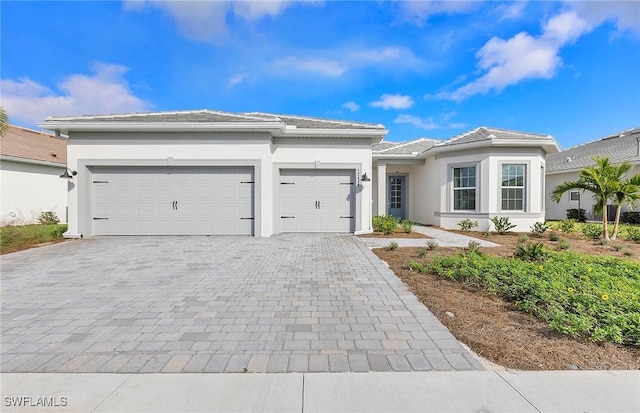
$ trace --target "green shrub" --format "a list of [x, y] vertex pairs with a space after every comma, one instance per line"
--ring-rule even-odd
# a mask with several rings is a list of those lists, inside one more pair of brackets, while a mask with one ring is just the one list
[[531, 228], [531, 232], [536, 235], [541, 235], [549, 228], [546, 222], [536, 222]]
[[398, 222], [396, 218], [392, 216], [388, 215], [382, 216], [374, 216], [372, 220], [372, 224], [374, 231], [378, 232], [382, 232], [388, 235], [394, 233], [398, 226]]
[[573, 233], [575, 230], [575, 225], [576, 221], [573, 219], [566, 219], [561, 222], [560, 227], [561, 232], [566, 235], [569, 234]]
[[42, 211], [37, 218], [37, 220], [38, 224], [47, 225], [54, 225], [59, 224], [60, 220], [56, 214], [52, 211]]
[[493, 223], [496, 230], [499, 234], [504, 234], [510, 230], [511, 229], [515, 228], [516, 226], [515, 224], [511, 224], [508, 217], [500, 217], [496, 216], [490, 219], [492, 223]]
[[400, 225], [404, 233], [412, 233], [414, 229], [415, 222], [410, 220], [402, 220], [400, 223]]
[[472, 221], [468, 218], [463, 220], [458, 223], [462, 231], [469, 231], [473, 228], [478, 227], [478, 222], [476, 221]]
[[526, 234], [523, 233], [519, 235], [518, 241], [519, 243], [523, 243], [529, 241], [530, 237]]
[[427, 265], [411, 262], [411, 266], [415, 271], [427, 272], [481, 288], [508, 301], [514, 302], [517, 308], [545, 320], [552, 329], [577, 338], [587, 338], [596, 342], [606, 341], [640, 347], [640, 263], [611, 257], [598, 257], [577, 253], [548, 251], [545, 263], [508, 258], [474, 254], [465, 254], [446, 257], [436, 257]]
[[559, 240], [559, 236], [555, 233], [550, 233], [549, 236], [549, 240], [554, 242]]
[[640, 228], [636, 227], [627, 227], [626, 230], [626, 239], [633, 242], [637, 242], [640, 241]]
[[594, 224], [584, 224], [581, 230], [584, 236], [588, 238], [596, 240], [603, 236], [603, 229], [602, 225]]
[[557, 249], [560, 250], [567, 250], [570, 248], [570, 244], [568, 240], [564, 239], [562, 239], [558, 242]]
[[525, 243], [517, 243], [515, 251], [514, 256], [520, 259], [530, 261], [541, 261], [545, 259], [546, 255], [546, 250], [543, 244], [539, 242], [534, 243], [530, 242]]
[[392, 251], [398, 248], [398, 243], [395, 241], [391, 241], [389, 245], [385, 248], [388, 251]]
[[417, 255], [419, 258], [424, 258], [427, 254], [428, 250], [424, 248], [418, 250]]
[[431, 240], [427, 242], [427, 249], [430, 251], [436, 250], [439, 246], [439, 244], [435, 241]]
[[53, 241], [62, 238], [62, 234], [67, 231], [67, 225], [53, 225], [31, 224], [32, 225], [5, 227], [0, 228], [0, 248], [4, 251], [8, 251], [24, 249], [41, 243]]
[[466, 249], [467, 253], [476, 254], [480, 254], [480, 243], [472, 240], [473, 241], [469, 241]]
[[572, 219], [579, 222], [586, 222], [587, 220], [586, 215], [586, 211], [583, 209], [567, 209], [566, 211], [567, 215], [567, 219]]
[[640, 224], [640, 211], [626, 211], [621, 213], [620, 218], [620, 223], [629, 224]]

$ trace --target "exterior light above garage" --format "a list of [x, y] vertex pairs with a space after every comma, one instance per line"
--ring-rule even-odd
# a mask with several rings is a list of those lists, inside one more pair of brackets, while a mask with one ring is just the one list
[[61, 175], [59, 177], [61, 178], [72, 179], [74, 178], [72, 177], [77, 175], [77, 171], [72, 171], [68, 168], [66, 168], [65, 172]]

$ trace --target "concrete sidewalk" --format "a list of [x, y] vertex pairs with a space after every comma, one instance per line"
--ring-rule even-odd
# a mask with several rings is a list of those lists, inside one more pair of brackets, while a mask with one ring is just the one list
[[495, 247], [500, 245], [483, 239], [476, 238], [421, 225], [416, 225], [413, 231], [427, 236], [432, 239], [416, 238], [381, 238], [359, 237], [362, 242], [370, 248], [380, 248], [388, 246], [391, 241], [397, 242], [399, 247], [425, 247], [429, 241], [434, 241], [441, 247], [467, 247], [470, 241], [478, 242], [482, 247]]
[[353, 412], [614, 412], [640, 412], [640, 371], [576, 371], [524, 372], [520, 371], [470, 372], [345, 373], [203, 374], [77, 374], [11, 373], [1, 375], [2, 412], [71, 412]]

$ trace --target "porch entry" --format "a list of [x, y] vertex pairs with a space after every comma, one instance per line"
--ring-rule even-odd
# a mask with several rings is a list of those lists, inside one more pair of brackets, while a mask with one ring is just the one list
[[398, 218], [404, 219], [406, 214], [406, 176], [400, 175], [389, 175], [387, 179], [387, 208], [388, 214]]

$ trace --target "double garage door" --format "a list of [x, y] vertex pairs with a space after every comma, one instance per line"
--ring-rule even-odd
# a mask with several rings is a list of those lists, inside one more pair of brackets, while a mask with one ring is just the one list
[[355, 228], [355, 184], [353, 171], [343, 170], [291, 170], [283, 169], [280, 173], [280, 219], [282, 232], [353, 232]]
[[253, 168], [219, 167], [94, 167], [92, 171], [92, 211], [93, 235], [218, 235], [233, 234], [252, 235], [254, 230], [254, 177]]

